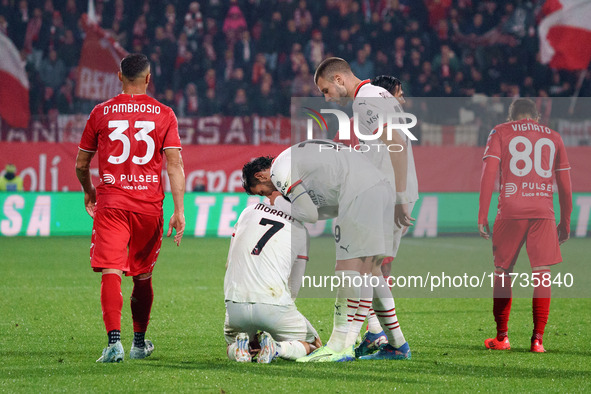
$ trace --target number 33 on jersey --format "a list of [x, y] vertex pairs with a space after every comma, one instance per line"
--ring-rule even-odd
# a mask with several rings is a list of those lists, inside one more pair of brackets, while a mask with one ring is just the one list
[[[96, 152], [98, 147], [100, 183], [97, 187], [97, 193], [101, 198], [97, 200], [97, 208], [104, 207], [120, 208], [135, 211], [139, 208], [146, 213], [160, 214], [161, 204], [164, 197], [160, 175], [164, 150], [168, 148], [181, 148], [176, 117], [171, 109], [145, 94], [135, 95], [121, 94], [96, 106], [89, 116], [80, 144], [79, 149], [90, 152]], [[135, 202], [143, 206], [138, 207]], [[130, 200], [134, 206], [130, 206]]]
[[490, 157], [499, 159], [501, 168], [499, 204], [498, 211], [499, 217], [503, 219], [517, 219], [528, 218], [555, 219], [552, 199], [554, 176], [555, 171], [566, 170], [570, 169], [563, 141], [558, 133], [530, 119], [525, 119], [518, 121], [508, 122], [498, 126], [490, 133], [483, 159]]

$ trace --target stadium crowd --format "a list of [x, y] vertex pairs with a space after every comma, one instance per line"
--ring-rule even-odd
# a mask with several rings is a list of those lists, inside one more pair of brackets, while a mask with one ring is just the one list
[[[151, 62], [156, 98], [173, 108], [178, 116], [204, 116], [222, 113], [229, 115], [289, 115], [289, 97], [319, 95], [313, 80], [313, 69], [327, 56], [337, 56], [349, 60], [355, 74], [362, 78], [385, 74], [395, 75], [405, 82], [404, 90], [408, 96], [433, 97], [471, 96], [477, 93], [499, 97], [539, 96], [562, 97], [572, 95], [577, 77], [575, 73], [552, 70], [539, 62], [537, 27], [542, 0], [329, 0], [323, 1], [289, 0], [179, 0], [151, 1], [95, 0], [99, 25], [111, 34], [127, 51], [147, 53]], [[11, 38], [26, 60], [30, 84], [30, 106], [33, 115], [60, 113], [88, 113], [95, 104], [75, 98], [76, 72], [84, 36], [80, 18], [87, 10], [87, 0], [0, 0], [0, 30]], [[591, 73], [589, 73], [579, 96], [591, 96]]]

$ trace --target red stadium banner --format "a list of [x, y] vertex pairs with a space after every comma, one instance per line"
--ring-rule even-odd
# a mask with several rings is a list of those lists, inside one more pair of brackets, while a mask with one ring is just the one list
[[[17, 173], [24, 178], [25, 191], [77, 191], [81, 190], [75, 175], [75, 160], [78, 149], [78, 143], [73, 141], [58, 144], [45, 142], [33, 143], [0, 143], [0, 156], [4, 162], [14, 163], [17, 167]], [[187, 190], [192, 190], [197, 183], [204, 183], [208, 192], [241, 192], [241, 170], [244, 163], [253, 158], [265, 155], [276, 156], [289, 145], [264, 144], [260, 145], [223, 145], [185, 145], [182, 152], [187, 182]], [[436, 192], [478, 192], [484, 147], [416, 146], [413, 149], [421, 193]], [[573, 192], [591, 192], [591, 178], [588, 174], [591, 162], [591, 146], [567, 148], [570, 163], [573, 188]], [[98, 169], [96, 158], [92, 163], [91, 171], [95, 184], [97, 181]]]
[[107, 100], [121, 92], [121, 84], [117, 76], [117, 72], [121, 59], [128, 54], [117, 42], [85, 14], [82, 18], [82, 22], [86, 33], [86, 37], [83, 44], [78, 69], [78, 81], [77, 85], [76, 96], [80, 98], [101, 101]]
[[[237, 145], [252, 145], [269, 144], [290, 145], [291, 137], [291, 119], [286, 117], [234, 117], [210, 116], [212, 117], [184, 118], [178, 119], [180, 137], [183, 145], [195, 144], [202, 145], [232, 144]], [[89, 115], [60, 115], [54, 118], [47, 117], [34, 119], [27, 128], [15, 128], [3, 123], [0, 127], [0, 142], [51, 142], [58, 143], [67, 142], [78, 143]]]

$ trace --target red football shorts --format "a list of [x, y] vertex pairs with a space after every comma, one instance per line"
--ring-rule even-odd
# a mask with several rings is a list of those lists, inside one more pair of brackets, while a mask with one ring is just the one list
[[114, 208], [104, 208], [95, 212], [90, 251], [91, 265], [94, 271], [99, 272], [105, 268], [122, 270], [128, 276], [135, 276], [140, 274], [152, 272], [161, 247], [163, 231], [163, 220], [162, 216], [147, 215]]
[[510, 269], [512, 270], [522, 247], [525, 242], [530, 264], [532, 268], [556, 264], [562, 261], [558, 240], [556, 225], [555, 221], [550, 219], [498, 219], [494, 222], [492, 240], [493, 246], [494, 266], [501, 267], [506, 270]]

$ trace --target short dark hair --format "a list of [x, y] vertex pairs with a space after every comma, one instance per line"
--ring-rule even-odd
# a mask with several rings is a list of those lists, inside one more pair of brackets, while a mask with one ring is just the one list
[[385, 75], [381, 75], [376, 77], [371, 80], [371, 84], [377, 86], [381, 87], [385, 89], [392, 94], [394, 94], [396, 89], [401, 85], [401, 81], [397, 78], [393, 76]]
[[508, 121], [515, 121], [521, 119], [525, 117], [530, 117], [535, 120], [539, 118], [539, 114], [535, 102], [530, 99], [523, 98], [519, 98], [512, 102], [509, 108]]
[[242, 181], [243, 187], [248, 195], [253, 195], [251, 188], [255, 186], [261, 182], [255, 177], [256, 173], [263, 171], [271, 167], [274, 158], [269, 156], [263, 156], [254, 159], [250, 161], [243, 166], [242, 173]]
[[121, 60], [120, 67], [121, 72], [124, 77], [132, 82], [143, 73], [146, 69], [150, 67], [149, 61], [145, 54], [138, 53], [128, 55]]
[[329, 57], [321, 62], [315, 71], [314, 80], [317, 85], [318, 79], [322, 77], [332, 82], [335, 73], [340, 72], [351, 73], [351, 69], [349, 63], [343, 59], [336, 57]]

